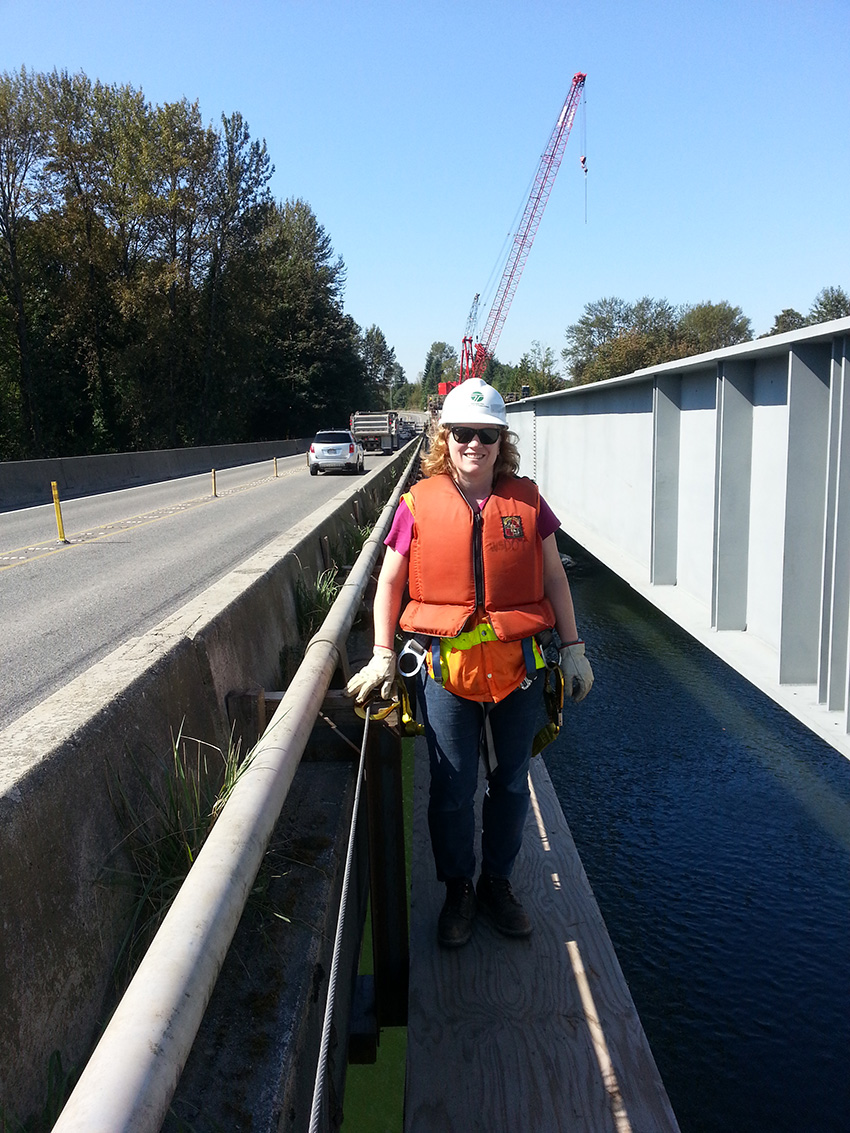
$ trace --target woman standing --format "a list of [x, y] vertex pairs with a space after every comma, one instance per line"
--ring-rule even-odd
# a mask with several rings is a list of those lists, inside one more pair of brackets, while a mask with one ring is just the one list
[[[376, 690], [389, 699], [396, 670], [394, 642], [397, 626], [410, 633], [423, 662], [417, 676], [417, 689], [429, 752], [431, 775], [428, 821], [437, 875], [448, 891], [438, 924], [438, 941], [444, 947], [457, 947], [469, 941], [477, 905], [489, 915], [497, 929], [507, 936], [528, 937], [533, 926], [508, 881], [521, 844], [529, 800], [527, 775], [541, 702], [544, 662], [537, 637], [554, 629], [560, 639], [560, 666], [564, 674], [566, 694], [578, 701], [588, 694], [594, 678], [577, 631], [571, 595], [554, 536], [559, 524], [532, 481], [518, 476], [519, 456], [509, 433], [503, 397], [481, 379], [467, 379], [447, 394], [428, 455], [422, 460], [423, 479], [402, 497], [388, 537], [373, 610], [375, 638], [372, 661], [350, 679], [346, 691], [363, 704]], [[483, 804], [481, 871], [476, 888], [473, 883], [476, 866], [474, 804], [480, 754], [486, 760], [487, 788]], [[411, 598], [400, 616], [406, 588]]]

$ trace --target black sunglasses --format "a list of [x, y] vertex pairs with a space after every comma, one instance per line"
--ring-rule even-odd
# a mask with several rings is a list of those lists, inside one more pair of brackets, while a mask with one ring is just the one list
[[501, 435], [502, 430], [498, 427], [482, 428], [477, 429], [463, 426], [453, 426], [450, 430], [455, 441], [461, 444], [468, 444], [476, 435], [484, 445], [491, 445], [497, 442]]

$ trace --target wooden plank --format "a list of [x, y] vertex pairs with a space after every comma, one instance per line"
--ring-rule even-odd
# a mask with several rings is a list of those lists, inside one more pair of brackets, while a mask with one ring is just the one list
[[[327, 692], [303, 756], [304, 761], [358, 760], [362, 738], [363, 721], [355, 715], [354, 702], [338, 688]], [[284, 697], [286, 692], [258, 688], [247, 691], [233, 691], [226, 696], [228, 717], [243, 752], [248, 753], [266, 729]]]
[[532, 802], [523, 847], [511, 881], [536, 925], [530, 940], [505, 939], [481, 916], [477, 919], [471, 943], [455, 951], [438, 948], [435, 927], [445, 888], [435, 880], [427, 829], [428, 766], [424, 741], [416, 741], [411, 916], [411, 959], [404, 1133], [496, 1133], [528, 1129], [540, 1133], [675, 1133], [678, 1127], [626, 983], [547, 772], [539, 757], [531, 764]]

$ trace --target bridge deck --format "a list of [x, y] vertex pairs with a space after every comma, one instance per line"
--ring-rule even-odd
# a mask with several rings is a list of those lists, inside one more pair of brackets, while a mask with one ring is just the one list
[[445, 888], [435, 880], [427, 832], [428, 767], [424, 742], [417, 740], [414, 798], [410, 976], [405, 1133], [499, 1133], [508, 1131], [614, 1133], [666, 1133], [679, 1129], [627, 986], [544, 764], [538, 757], [532, 765], [532, 803], [523, 848], [512, 879], [536, 926], [530, 940], [506, 940], [480, 916], [469, 945], [455, 951], [441, 950], [436, 943], [436, 923]]

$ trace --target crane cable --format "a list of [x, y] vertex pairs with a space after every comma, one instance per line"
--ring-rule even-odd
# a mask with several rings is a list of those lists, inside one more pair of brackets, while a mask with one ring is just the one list
[[324, 1098], [332, 1019], [334, 1010], [337, 978], [339, 966], [343, 931], [353, 856], [361, 787], [364, 775], [365, 756], [371, 717], [371, 705], [366, 705], [365, 720], [350, 831], [340, 900], [340, 904], [331, 964], [320, 1049], [312, 1102], [309, 1133], [319, 1133], [322, 1104]]
[[584, 216], [585, 224], [587, 224], [587, 202], [588, 198], [587, 189], [587, 175], [588, 171], [586, 155], [587, 155], [587, 123], [586, 100], [586, 87], [582, 91], [582, 146], [581, 167], [584, 173]]
[[[502, 277], [514, 242], [534, 185], [539, 167], [539, 158], [538, 166], [531, 172], [520, 198], [512, 220], [494, 261], [490, 273], [480, 294], [479, 310], [489, 311], [500, 281]], [[546, 145], [552, 134], [548, 131], [539, 150], [540, 159], [545, 152]]]
[[[537, 169], [530, 177], [522, 198], [485, 284], [479, 293], [479, 309], [487, 310], [491, 308], [493, 296], [497, 288], [497, 280], [502, 278], [523, 215], [528, 206], [528, 201], [540, 167], [538, 163]], [[586, 90], [583, 86], [581, 99], [582, 115], [582, 148], [581, 167], [585, 176], [585, 223], [587, 223], [587, 179], [586, 150], [587, 133], [586, 112]], [[473, 336], [479, 342], [476, 325]], [[541, 153], [541, 161], [546, 148], [545, 143]], [[547, 139], [552, 137], [548, 134]]]

